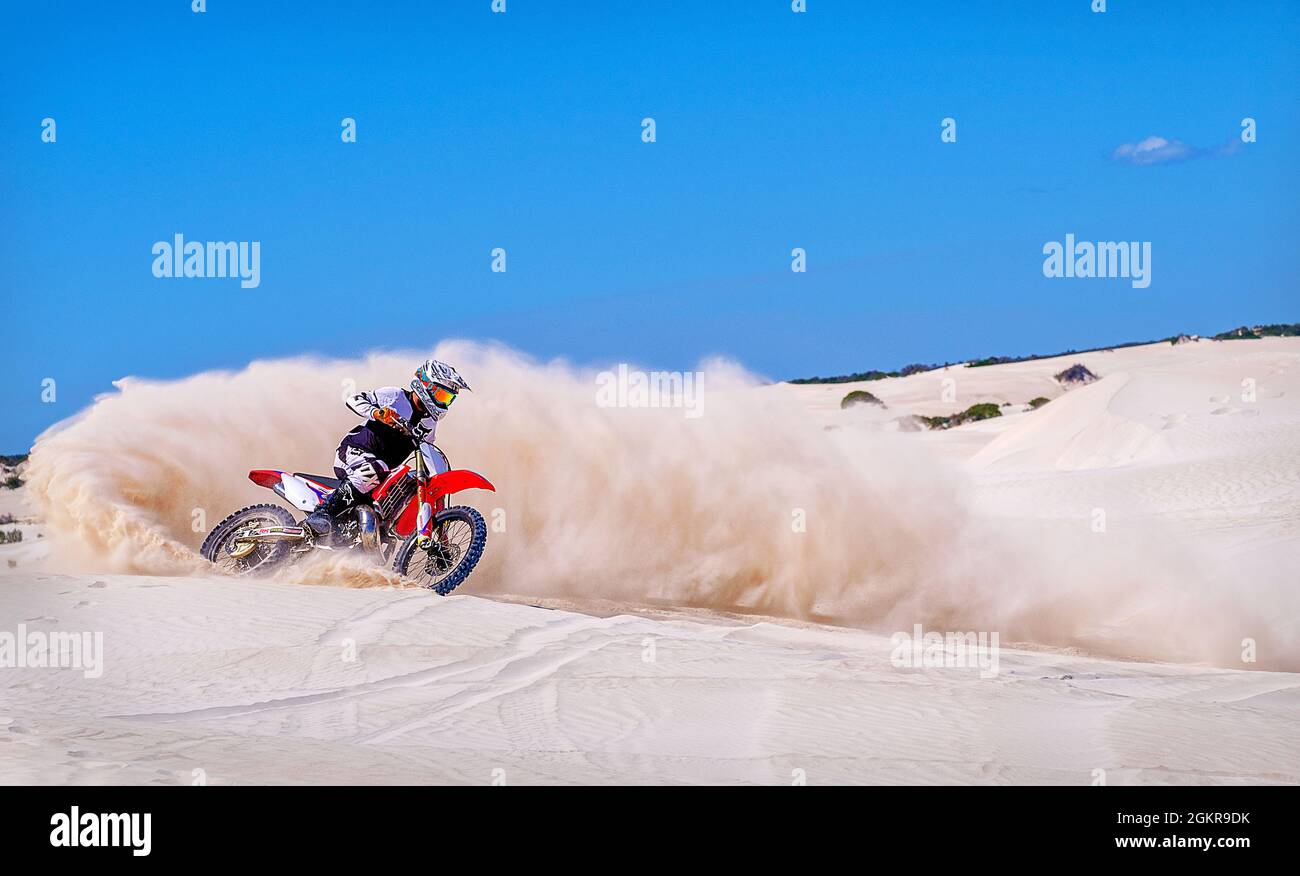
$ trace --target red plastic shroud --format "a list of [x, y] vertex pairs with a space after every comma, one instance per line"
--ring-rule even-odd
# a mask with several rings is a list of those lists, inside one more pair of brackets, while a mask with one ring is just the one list
[[399, 482], [410, 470], [410, 466], [402, 465], [392, 471], [389, 476], [380, 487], [376, 489], [373, 495], [373, 500], [377, 502], [383, 499], [392, 486]]

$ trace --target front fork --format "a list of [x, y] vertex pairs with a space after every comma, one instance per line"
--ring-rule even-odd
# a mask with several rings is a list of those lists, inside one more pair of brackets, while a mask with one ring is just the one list
[[423, 548], [427, 548], [432, 540], [433, 523], [436, 512], [444, 510], [447, 504], [447, 497], [443, 495], [432, 500], [427, 481], [420, 486], [418, 498], [419, 508], [416, 531], [417, 535], [417, 544]]
[[[419, 508], [415, 533], [417, 545], [423, 549], [427, 549], [431, 546], [434, 515], [447, 507], [447, 496], [443, 494], [434, 496], [432, 488], [430, 474], [418, 439], [415, 453], [416, 463], [416, 472], [418, 488], [417, 497]], [[442, 457], [446, 464], [445, 453]]]

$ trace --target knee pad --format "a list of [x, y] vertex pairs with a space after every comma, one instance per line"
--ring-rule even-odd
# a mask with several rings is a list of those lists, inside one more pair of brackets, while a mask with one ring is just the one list
[[347, 470], [347, 480], [360, 493], [367, 494], [381, 485], [388, 475], [389, 469], [387, 465], [380, 460], [372, 457], [360, 460], [349, 464]]

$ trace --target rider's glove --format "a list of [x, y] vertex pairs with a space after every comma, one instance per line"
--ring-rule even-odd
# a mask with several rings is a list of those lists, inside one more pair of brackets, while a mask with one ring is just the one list
[[390, 407], [374, 408], [371, 414], [372, 418], [381, 423], [391, 426], [396, 426], [401, 422], [401, 418], [397, 411]]

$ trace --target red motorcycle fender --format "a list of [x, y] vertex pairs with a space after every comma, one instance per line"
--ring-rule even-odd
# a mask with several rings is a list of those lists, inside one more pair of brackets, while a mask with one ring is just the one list
[[451, 470], [429, 478], [429, 498], [434, 501], [443, 496], [469, 489], [484, 489], [490, 491], [495, 491], [495, 487], [484, 477], [470, 470]]
[[[435, 507], [444, 496], [463, 490], [476, 488], [495, 491], [495, 487], [485, 478], [470, 470], [452, 470], [429, 478], [426, 497]], [[399, 515], [394, 527], [399, 536], [406, 537], [414, 532], [418, 517], [420, 499], [418, 494], [406, 506]]]

